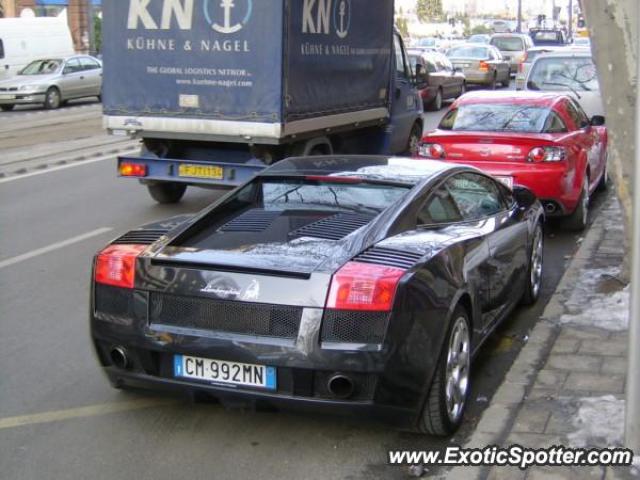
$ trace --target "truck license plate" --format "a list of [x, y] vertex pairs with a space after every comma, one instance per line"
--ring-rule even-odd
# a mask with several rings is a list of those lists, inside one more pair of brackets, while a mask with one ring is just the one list
[[179, 165], [178, 174], [180, 177], [184, 177], [208, 179], [222, 180], [224, 177], [224, 169], [216, 166], [208, 166], [187, 164]]
[[276, 368], [250, 364], [246, 364], [179, 355], [174, 355], [174, 376], [181, 378], [185, 378], [204, 381], [212, 383], [216, 383], [267, 389], [272, 390], [276, 390]]

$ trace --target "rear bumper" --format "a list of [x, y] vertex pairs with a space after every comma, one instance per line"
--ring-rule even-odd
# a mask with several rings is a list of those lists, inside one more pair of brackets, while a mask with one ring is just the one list
[[[432, 372], [429, 367], [407, 365], [405, 359], [399, 366], [393, 349], [381, 346], [338, 344], [328, 346], [318, 341], [318, 333], [306, 339], [300, 334], [297, 339], [289, 340], [253, 337], [244, 335], [216, 334], [212, 332], [188, 332], [178, 333], [154, 330], [141, 324], [125, 327], [93, 318], [92, 323], [92, 338], [99, 360], [112, 384], [157, 390], [175, 390], [194, 393], [204, 393], [225, 402], [251, 407], [257, 404], [267, 404], [273, 407], [304, 411], [318, 411], [331, 414], [367, 416], [402, 429], [413, 429], [417, 423], [424, 396], [425, 378], [431, 378]], [[256, 389], [175, 377], [173, 363], [176, 354], [241, 363], [269, 366], [276, 369], [276, 390]], [[327, 385], [330, 378], [337, 374], [349, 377], [354, 385], [353, 393], [346, 398], [337, 397], [330, 392]], [[117, 368], [108, 353], [116, 346], [125, 348], [129, 362], [128, 368]]]
[[457, 163], [472, 165], [494, 176], [512, 177], [514, 185], [522, 185], [531, 190], [545, 206], [550, 202], [554, 202], [557, 210], [546, 212], [550, 216], [571, 214], [577, 206], [580, 194], [581, 179], [576, 179], [574, 171], [568, 168], [565, 162], [542, 164], [503, 162], [455, 161]]
[[[118, 157], [118, 172], [120, 172], [120, 166], [124, 163], [132, 163], [146, 166], [147, 174], [143, 177], [119, 177], [137, 179], [144, 183], [161, 182], [169, 182], [184, 183], [190, 185], [209, 185], [219, 187], [235, 187], [243, 184], [251, 179], [266, 167], [264, 163], [251, 157], [242, 150], [235, 155], [238, 159], [238, 163], [209, 161], [197, 161], [139, 156], [128, 156]], [[196, 177], [184, 175], [181, 171], [181, 165], [205, 167], [219, 167], [220, 176], [215, 177]], [[231, 152], [226, 158], [232, 157]]]
[[484, 84], [482, 85], [490, 84], [493, 80], [494, 76], [493, 72], [483, 72], [476, 70], [466, 70], [466, 68], [464, 72], [466, 79], [467, 84]]
[[174, 379], [162, 378], [134, 372], [119, 370], [113, 367], [105, 367], [105, 372], [111, 383], [119, 387], [123, 386], [158, 391], [176, 391], [193, 395], [205, 394], [219, 400], [223, 404], [243, 407], [252, 409], [262, 406], [268, 406], [289, 411], [344, 416], [356, 416], [384, 423], [399, 429], [413, 430], [417, 421], [414, 410], [390, 406], [377, 405], [370, 401], [344, 401], [333, 399], [306, 398], [298, 396], [289, 396], [265, 392], [245, 391], [240, 391], [229, 388], [186, 382]]

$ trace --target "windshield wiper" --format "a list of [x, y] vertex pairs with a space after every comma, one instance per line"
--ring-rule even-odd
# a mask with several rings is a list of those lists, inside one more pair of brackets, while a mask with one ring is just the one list
[[582, 98], [576, 90], [571, 86], [567, 84], [554, 82], [543, 82], [542, 85], [556, 86], [565, 87], [569, 89], [573, 94], [575, 94], [578, 99]]

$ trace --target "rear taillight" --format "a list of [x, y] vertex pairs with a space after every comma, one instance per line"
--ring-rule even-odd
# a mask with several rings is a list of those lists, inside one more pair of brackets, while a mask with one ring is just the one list
[[120, 164], [119, 168], [119, 172], [121, 176], [126, 177], [147, 177], [147, 167], [145, 164], [133, 163], [127, 163], [129, 162]]
[[480, 61], [479, 66], [479, 70], [485, 72], [490, 70], [490, 64], [484, 61]]
[[148, 247], [144, 245], [111, 245], [102, 251], [97, 255], [95, 269], [95, 282], [101, 284], [130, 289], [134, 288], [136, 258]]
[[566, 152], [564, 148], [560, 147], [536, 147], [531, 150], [528, 156], [528, 160], [533, 163], [550, 162], [558, 162], [562, 161], [566, 159]]
[[327, 305], [327, 309], [361, 311], [371, 311], [386, 312], [391, 311], [399, 281], [406, 271], [400, 268], [354, 262], [348, 262], [333, 276]]
[[445, 157], [445, 151], [443, 145], [432, 143], [424, 143], [419, 146], [418, 154], [422, 157], [434, 159], [441, 159]]

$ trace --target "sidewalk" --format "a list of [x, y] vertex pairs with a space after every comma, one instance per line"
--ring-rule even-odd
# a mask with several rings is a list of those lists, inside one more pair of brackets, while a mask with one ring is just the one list
[[[515, 444], [536, 448], [558, 445], [599, 448], [620, 446], [623, 438], [624, 400], [626, 365], [629, 291], [616, 277], [621, 271], [624, 237], [621, 212], [617, 199], [612, 194], [588, 232], [544, 313], [484, 414], [466, 447], [505, 446]], [[448, 479], [534, 480], [541, 479], [597, 479], [632, 478], [639, 473], [628, 469], [541, 467], [522, 471], [516, 468], [488, 467], [484, 468], [456, 467], [446, 475]]]

